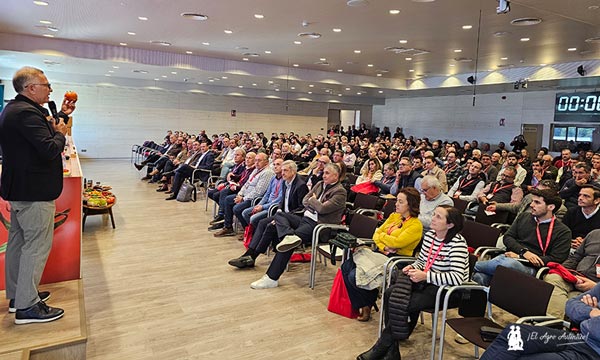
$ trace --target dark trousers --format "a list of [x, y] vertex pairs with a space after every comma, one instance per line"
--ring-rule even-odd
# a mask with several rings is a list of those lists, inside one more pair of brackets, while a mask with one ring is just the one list
[[[276, 244], [287, 235], [296, 235], [301, 238], [304, 244], [311, 243], [313, 230], [317, 224], [317, 222], [306, 217], [287, 213], [279, 212], [274, 216], [277, 239], [273, 242]], [[286, 252], [276, 252], [274, 257], [267, 271], [267, 275], [274, 280], [278, 280], [283, 273], [293, 253], [293, 249]]]
[[341, 266], [342, 275], [345, 283], [349, 298], [354, 309], [359, 309], [366, 306], [373, 306], [376, 302], [378, 294], [378, 289], [368, 290], [361, 288], [356, 285], [356, 265], [351, 258], [344, 262]]
[[252, 250], [256, 256], [261, 253], [265, 253], [272, 244], [278, 240], [276, 228], [273, 223], [275, 216], [271, 217], [268, 217], [259, 221], [257, 226], [254, 231], [252, 239], [249, 245], [249, 250]]
[[[439, 287], [433, 284], [429, 284], [422, 282], [424, 283], [413, 283], [411, 297], [408, 308], [409, 318], [409, 331], [412, 333], [417, 324], [420, 312], [426, 310], [430, 310], [434, 309], [437, 292]], [[460, 300], [460, 295], [456, 292], [451, 295], [449, 302], [449, 307], [457, 307]], [[389, 300], [392, 287], [390, 287], [384, 292], [385, 306], [389, 306]], [[385, 308], [385, 319], [386, 327], [384, 331], [392, 332], [387, 325], [389, 321], [389, 312]], [[443, 293], [441, 299], [445, 298]]]
[[[538, 327], [529, 325], [515, 324], [511, 324], [505, 328], [502, 332], [487, 349], [481, 358], [483, 360], [539, 359], [539, 360], [570, 359], [568, 360], [598, 359], [600, 355], [597, 353], [585, 342], [580, 333], [576, 338], [574, 333], [567, 332], [563, 330], [544, 327]], [[513, 340], [509, 341], [509, 336], [513, 326], [518, 328], [520, 335], [520, 341], [512, 335]], [[508, 350], [510, 345], [522, 345], [523, 350]]]
[[233, 219], [234, 213], [245, 227], [247, 224], [243, 224], [244, 222], [241, 213], [244, 209], [248, 208], [251, 204], [251, 200], [244, 200], [236, 204], [234, 200], [237, 196], [237, 194], [232, 194], [225, 197], [225, 205], [223, 209], [224, 219], [224, 227], [231, 228], [233, 223]]
[[174, 196], [178, 196], [177, 195], [185, 179], [191, 177], [192, 174], [194, 169], [190, 166], [186, 164], [181, 164], [175, 171], [174, 179], [173, 180], [172, 191]]

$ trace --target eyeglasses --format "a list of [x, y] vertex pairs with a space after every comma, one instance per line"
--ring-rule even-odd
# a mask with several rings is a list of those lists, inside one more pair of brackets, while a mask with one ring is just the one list
[[45, 86], [49, 89], [51, 89], [51, 84], [49, 83], [32, 83], [34, 84], [29, 84], [25, 87], [35, 85]]
[[505, 178], [513, 178], [516, 176], [511, 176], [504, 174], [500, 175]]
[[422, 187], [421, 190], [422, 193], [426, 193], [430, 188], [431, 190], [431, 187], [425, 188], [426, 187]]
[[316, 161], [320, 164], [326, 164], [326, 162], [321, 160]]

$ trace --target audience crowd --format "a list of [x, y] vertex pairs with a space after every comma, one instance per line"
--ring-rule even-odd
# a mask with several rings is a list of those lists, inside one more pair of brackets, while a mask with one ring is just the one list
[[[554, 159], [544, 147], [531, 156], [521, 135], [514, 138], [510, 152], [503, 141], [494, 149], [475, 140], [462, 143], [405, 136], [398, 127], [393, 135], [387, 127], [380, 131], [370, 131], [364, 124], [359, 127], [333, 128], [326, 134], [273, 133], [269, 138], [262, 133], [243, 132], [208, 136], [204, 130], [197, 135], [170, 130], [161, 143], [147, 141], [137, 150], [143, 161], [134, 165], [140, 171], [146, 167], [142, 180], [158, 184], [157, 192], [168, 193], [166, 200], [176, 199], [186, 180], [206, 189], [208, 198], [214, 201], [216, 211], [208, 229], [216, 237], [235, 237], [244, 242], [247, 251], [228, 262], [237, 269], [254, 267], [256, 258], [272, 249], [276, 253], [264, 276], [250, 285], [254, 289], [276, 288], [295, 250], [310, 243], [317, 224], [349, 224], [353, 215], [352, 204], [359, 194], [377, 195], [379, 208], [395, 203], [395, 209], [389, 217], [382, 218], [373, 236], [374, 246], [366, 253], [362, 247], [360, 257], [378, 265], [365, 271], [363, 261], [346, 261], [342, 266], [343, 277], [352, 305], [359, 313], [359, 320], [367, 322], [380, 292], [373, 278], [381, 275], [383, 262], [394, 255], [417, 256], [415, 261], [401, 269], [411, 287], [412, 297], [405, 305], [409, 314], [408, 335], [414, 329], [419, 311], [433, 307], [438, 286], [461, 284], [469, 278], [488, 287], [497, 266], [504, 266], [534, 276], [545, 266], [552, 270], [542, 278], [554, 286], [548, 310], [549, 315], [564, 318], [566, 302], [575, 299], [591, 310], [588, 316], [577, 316], [586, 321], [590, 352], [600, 356], [600, 310], [597, 302], [584, 295], [593, 290], [600, 276], [600, 153], [566, 148]], [[470, 267], [468, 245], [462, 235], [464, 216], [479, 222], [503, 222], [507, 229], [498, 242], [501, 251], [486, 259], [479, 259]], [[357, 358], [362, 359], [399, 359], [397, 339], [387, 323], [382, 336], [372, 348]], [[366, 287], [363, 282], [365, 273], [373, 276]], [[393, 297], [384, 306], [397, 306]]]

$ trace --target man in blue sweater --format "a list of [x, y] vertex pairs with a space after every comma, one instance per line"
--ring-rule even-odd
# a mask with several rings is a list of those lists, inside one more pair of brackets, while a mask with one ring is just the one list
[[557, 329], [518, 324], [512, 324], [506, 327], [485, 352], [481, 358], [483, 360], [500, 360], [521, 358], [550, 360], [555, 359], [598, 359], [600, 355], [600, 309], [597, 302], [600, 297], [600, 283], [590, 290], [568, 301], [566, 305], [566, 313], [573, 323], [578, 324], [580, 332], [576, 333]]

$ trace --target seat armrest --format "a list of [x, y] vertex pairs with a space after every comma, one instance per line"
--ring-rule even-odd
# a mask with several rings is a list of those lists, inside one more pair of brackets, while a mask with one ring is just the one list
[[547, 275], [550, 269], [550, 268], [546, 266], [544, 267], [539, 268], [536, 274], [536, 278], [541, 279]]

